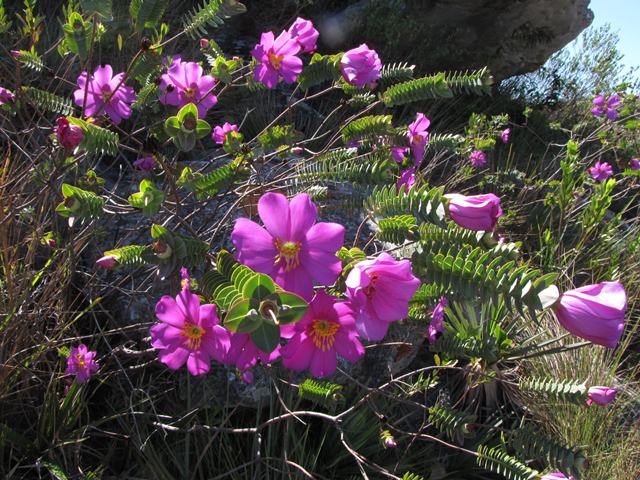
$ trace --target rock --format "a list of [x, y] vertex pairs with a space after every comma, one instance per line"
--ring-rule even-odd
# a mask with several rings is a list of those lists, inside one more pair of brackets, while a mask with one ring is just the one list
[[[323, 53], [352, 48], [364, 42], [380, 52], [383, 62], [408, 62], [416, 64], [418, 73], [445, 70], [463, 70], [488, 66], [497, 80], [532, 71], [540, 66], [554, 53], [576, 38], [593, 21], [593, 13], [588, 8], [590, 0], [361, 0], [357, 2], [317, 2], [300, 13], [313, 19], [319, 27]], [[259, 2], [248, 1], [254, 8], [258, 9]], [[327, 11], [327, 5], [335, 10]]]

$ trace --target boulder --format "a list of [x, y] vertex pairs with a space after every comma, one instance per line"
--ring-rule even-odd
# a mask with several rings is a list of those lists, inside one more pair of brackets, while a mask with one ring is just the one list
[[[417, 72], [424, 73], [445, 70], [463, 70], [488, 66], [497, 80], [536, 70], [554, 53], [576, 38], [593, 21], [593, 13], [588, 7], [591, 0], [362, 0], [355, 2], [340, 1], [314, 2], [312, 6], [298, 13], [315, 21], [321, 33], [321, 52], [333, 52], [366, 43], [380, 53], [383, 61], [392, 62], [406, 61], [417, 65]], [[248, 0], [253, 11], [260, 10], [266, 15], [264, 3]], [[284, 1], [274, 12], [274, 20], [287, 17], [281, 13], [286, 6]], [[293, 8], [288, 18], [295, 18], [296, 12]]]

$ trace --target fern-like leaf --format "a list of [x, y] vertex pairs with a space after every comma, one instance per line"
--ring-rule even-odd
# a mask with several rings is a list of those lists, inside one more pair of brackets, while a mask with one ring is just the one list
[[117, 261], [117, 266], [134, 267], [145, 265], [153, 255], [152, 247], [147, 245], [146, 246], [136, 245], [130, 245], [111, 250], [104, 252], [103, 256], [114, 256]]
[[382, 217], [409, 214], [413, 215], [418, 221], [431, 223], [442, 226], [446, 226], [444, 219], [445, 212], [442, 187], [432, 188], [425, 186], [410, 189], [406, 194], [404, 191], [397, 192], [394, 185], [374, 189], [371, 195], [365, 202], [364, 208], [371, 214], [375, 216]]
[[413, 79], [415, 65], [410, 65], [407, 63], [393, 63], [391, 64], [385, 64], [382, 69], [380, 78], [377, 82], [382, 90], [390, 86], [401, 82], [405, 82]]
[[424, 77], [393, 85], [383, 92], [382, 99], [387, 107], [397, 106], [419, 101], [441, 98], [451, 98], [453, 94], [446, 81], [445, 73], [440, 73], [435, 75]]
[[35, 50], [18, 50], [15, 57], [18, 62], [23, 66], [27, 68], [36, 72], [40, 72], [44, 69], [44, 64], [41, 58]]
[[218, 27], [224, 23], [224, 20], [238, 14], [244, 13], [247, 9], [243, 4], [236, 0], [204, 0], [202, 5], [196, 8], [183, 19], [184, 31], [194, 39], [207, 34], [206, 26]]
[[313, 402], [320, 405], [330, 408], [334, 407], [338, 404], [342, 403], [345, 399], [341, 392], [342, 390], [342, 386], [325, 381], [321, 381], [310, 378], [299, 384], [298, 391], [299, 397]]
[[538, 478], [540, 473], [528, 467], [519, 460], [507, 454], [505, 451], [498, 447], [491, 448], [484, 445], [480, 445], [477, 450], [477, 462], [479, 466], [500, 475], [509, 480], [532, 480]]
[[384, 135], [393, 135], [395, 131], [391, 124], [392, 119], [392, 115], [376, 115], [372, 116], [366, 116], [355, 120], [344, 127], [342, 131], [342, 139], [345, 144], [349, 142], [367, 138], [371, 139]]
[[443, 406], [435, 406], [429, 408], [429, 422], [439, 431], [446, 434], [450, 439], [459, 443], [463, 442], [465, 438], [469, 438], [473, 437], [473, 425], [476, 421], [475, 415], [460, 411], [456, 411]]
[[587, 393], [587, 388], [585, 384], [572, 381], [557, 381], [552, 379], [536, 378], [525, 378], [520, 381], [519, 386], [521, 391], [539, 395], [543, 395], [558, 400], [562, 400], [578, 404], [584, 404], [588, 398]]
[[340, 70], [339, 65], [342, 54], [330, 55], [324, 55], [314, 54], [308, 66], [307, 65], [298, 77], [297, 81], [302, 89], [306, 90], [312, 87], [328, 81], [336, 81], [340, 76]]
[[71, 99], [58, 96], [47, 91], [32, 87], [22, 87], [22, 90], [28, 101], [41, 110], [60, 115], [70, 115], [73, 111], [73, 105]]
[[468, 95], [472, 94], [477, 95], [487, 95], [491, 93], [491, 86], [493, 83], [493, 79], [488, 69], [486, 68], [474, 71], [456, 72], [446, 73], [445, 80], [450, 89], [457, 94], [464, 94]]
[[377, 152], [372, 152], [358, 157], [356, 148], [342, 148], [321, 155], [316, 159], [302, 165], [299, 170], [301, 181], [321, 181], [343, 182], [348, 181], [352, 183], [370, 185], [386, 183], [392, 178], [392, 170], [397, 167], [388, 157]]
[[155, 28], [160, 20], [161, 20], [165, 10], [169, 3], [169, 0], [132, 0], [129, 9], [130, 16], [134, 19], [135, 23], [136, 31], [141, 32], [146, 28], [151, 29]]

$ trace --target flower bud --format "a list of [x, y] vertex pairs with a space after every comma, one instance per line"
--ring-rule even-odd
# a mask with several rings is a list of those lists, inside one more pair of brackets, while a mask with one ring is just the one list
[[209, 40], [205, 38], [201, 38], [199, 41], [200, 48], [204, 49], [209, 47]]
[[96, 263], [97, 264], [102, 267], [106, 269], [112, 269], [118, 265], [118, 261], [116, 256], [114, 255], [106, 255], [97, 260]]
[[617, 389], [604, 386], [595, 386], [589, 388], [588, 393], [588, 400], [586, 401], [587, 405], [596, 404], [602, 406], [608, 405], [614, 401], [617, 393]]
[[55, 248], [57, 245], [57, 243], [55, 239], [53, 238], [49, 238], [45, 240], [45, 244], [51, 248]]
[[443, 196], [449, 200], [448, 208], [450, 217], [455, 223], [464, 228], [477, 231], [492, 231], [495, 227], [499, 217], [503, 214], [500, 204], [500, 198], [493, 194], [466, 196], [459, 194], [448, 194]]
[[252, 384], [254, 380], [254, 376], [252, 372], [249, 370], [245, 370], [247, 371], [242, 372], [241, 378], [244, 383], [248, 384]]
[[82, 141], [84, 137], [84, 133], [81, 127], [70, 123], [66, 117], [60, 117], [56, 120], [57, 126], [53, 129], [59, 144], [68, 150], [71, 150], [78, 146]]
[[153, 243], [153, 249], [159, 259], [165, 260], [171, 257], [172, 253], [172, 248], [167, 244], [161, 240], [157, 240], [157, 241]]
[[292, 149], [291, 147], [291, 152], [296, 155], [301, 155], [304, 151], [305, 150], [301, 147], [293, 147]]
[[627, 307], [626, 293], [623, 285], [618, 282], [602, 282], [598, 284], [586, 286], [565, 292], [555, 305], [555, 313], [561, 325], [572, 334], [608, 348], [615, 348], [620, 340], [624, 330], [624, 324]]

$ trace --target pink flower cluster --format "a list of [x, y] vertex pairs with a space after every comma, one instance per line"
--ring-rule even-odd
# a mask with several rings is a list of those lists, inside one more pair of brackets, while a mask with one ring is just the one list
[[270, 363], [281, 357], [284, 366], [297, 371], [308, 370], [316, 377], [331, 375], [336, 369], [337, 355], [350, 362], [356, 362], [365, 353], [360, 339], [381, 340], [392, 322], [404, 319], [408, 313], [408, 303], [421, 282], [412, 274], [409, 260], [398, 261], [386, 253], [360, 262], [353, 267], [346, 279], [346, 298], [340, 299], [329, 294], [321, 287], [314, 294], [314, 286], [332, 286], [342, 269], [341, 260], [335, 255], [344, 243], [344, 227], [334, 223], [317, 222], [317, 209], [307, 194], [298, 194], [289, 203], [284, 195], [277, 193], [266, 193], [258, 201], [258, 213], [265, 227], [245, 218], [237, 219], [231, 239], [236, 247], [238, 260], [258, 272], [270, 275], [281, 288], [298, 294], [309, 301], [309, 307], [302, 320], [281, 328], [281, 337], [288, 341], [271, 352], [260, 351], [247, 333], [232, 333], [220, 326], [214, 305], [201, 305], [198, 297], [189, 291], [189, 282], [184, 283], [181, 293], [174, 299], [168, 296], [162, 297], [155, 308], [160, 323], [151, 328], [152, 345], [160, 350], [159, 360], [175, 370], [186, 363], [190, 373], [196, 375], [208, 372], [211, 359], [245, 370], [260, 362]]
[[311, 21], [298, 17], [288, 30], [283, 32], [276, 38], [273, 32], [266, 32], [262, 33], [260, 41], [250, 53], [258, 62], [254, 70], [254, 78], [269, 88], [274, 88], [281, 78], [289, 84], [294, 82], [302, 70], [303, 64], [302, 60], [298, 55], [304, 53], [311, 53], [315, 51], [319, 34]]

